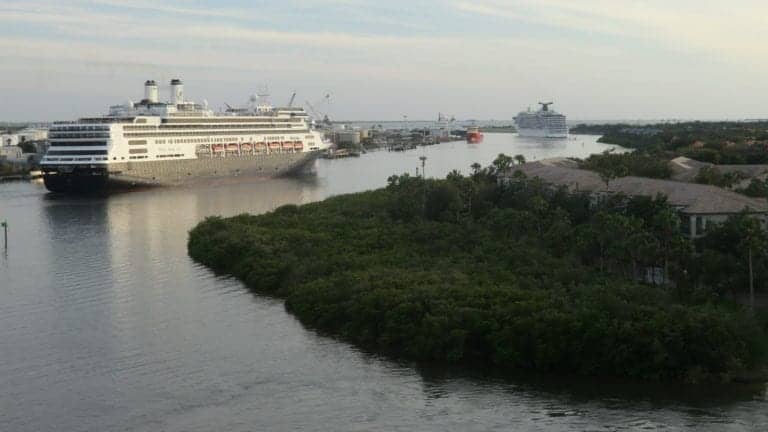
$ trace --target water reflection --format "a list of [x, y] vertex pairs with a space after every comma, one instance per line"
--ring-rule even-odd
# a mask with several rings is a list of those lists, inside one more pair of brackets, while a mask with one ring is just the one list
[[711, 407], [725, 407], [746, 402], [759, 401], [768, 402], [765, 383], [742, 384], [718, 384], [684, 385], [677, 383], [659, 383], [620, 379], [552, 375], [527, 372], [513, 372], [497, 370], [459, 368], [451, 367], [418, 365], [417, 370], [424, 379], [425, 385], [441, 387], [458, 379], [481, 383], [491, 386], [507, 386], [510, 391], [576, 403], [588, 403], [600, 400], [630, 408], [638, 403], [647, 402], [658, 406], [681, 405], [700, 408]]

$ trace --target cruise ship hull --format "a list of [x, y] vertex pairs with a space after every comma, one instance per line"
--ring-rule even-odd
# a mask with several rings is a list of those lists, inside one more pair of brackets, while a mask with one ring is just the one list
[[545, 138], [567, 138], [568, 136], [567, 132], [556, 131], [552, 131], [547, 129], [532, 129], [518, 128], [518, 136], [522, 137]]
[[62, 193], [88, 193], [102, 191], [111, 187], [154, 186], [172, 186], [214, 179], [237, 177], [273, 177], [291, 174], [302, 169], [319, 155], [318, 151], [305, 152], [246, 155], [234, 157], [219, 157], [177, 160], [146, 161], [103, 164], [61, 165], [48, 164], [42, 166], [44, 183], [48, 191]]

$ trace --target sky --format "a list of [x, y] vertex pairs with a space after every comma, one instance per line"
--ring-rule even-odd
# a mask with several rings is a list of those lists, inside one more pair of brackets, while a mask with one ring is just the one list
[[517, 112], [544, 100], [555, 101], [554, 108], [572, 119], [594, 120], [705, 119], [768, 118], [768, 2], [764, 0], [455, 0], [283, 0], [279, 1], [147, 0], [0, 0], [0, 121], [39, 121], [62, 120], [105, 113], [109, 105], [142, 99], [144, 80], [161, 81], [161, 95], [168, 94], [167, 81], [177, 77], [183, 79], [187, 97], [215, 107], [244, 104], [257, 89], [268, 86], [273, 104], [286, 104], [295, 91], [297, 103], [311, 103], [335, 120], [370, 120], [433, 119], [441, 112], [462, 119], [511, 119]]

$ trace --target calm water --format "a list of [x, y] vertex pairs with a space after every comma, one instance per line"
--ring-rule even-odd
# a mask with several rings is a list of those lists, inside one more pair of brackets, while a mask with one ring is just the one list
[[380, 358], [311, 332], [286, 313], [280, 301], [254, 296], [235, 280], [217, 277], [186, 257], [187, 231], [207, 215], [264, 212], [286, 203], [305, 203], [336, 194], [380, 186], [394, 172], [414, 172], [420, 155], [426, 155], [428, 175], [443, 175], [454, 168], [466, 171], [472, 162], [489, 163], [498, 153], [523, 154], [529, 159], [563, 155], [582, 156], [605, 148], [592, 137], [543, 144], [495, 133], [479, 146], [451, 143], [403, 153], [374, 152], [357, 159], [316, 162], [315, 174], [299, 179], [283, 179], [191, 188], [155, 189], [87, 199], [52, 197], [37, 183], [0, 183], [0, 218], [9, 221], [9, 251], [0, 257], [0, 431], [241, 431], [286, 430], [326, 431], [615, 430], [764, 430], [768, 422], [767, 387], [647, 387], [602, 381], [497, 377], [427, 369]]

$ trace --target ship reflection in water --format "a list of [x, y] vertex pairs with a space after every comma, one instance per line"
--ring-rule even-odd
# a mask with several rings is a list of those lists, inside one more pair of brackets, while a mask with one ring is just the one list
[[[579, 157], [585, 157], [590, 153], [594, 153], [594, 136], [571, 135], [567, 138], [557, 139], [534, 137], [517, 137], [516, 141], [517, 145], [521, 152], [532, 152], [542, 156], [540, 158], [558, 157], [562, 154], [576, 151], [577, 148], [588, 154]], [[603, 145], [601, 152], [625, 152], [630, 150], [614, 145]]]
[[672, 429], [721, 430], [724, 424], [748, 431], [751, 425], [768, 424], [766, 387], [701, 389], [637, 386], [603, 381], [485, 376], [462, 372], [419, 368], [369, 355], [348, 345], [304, 329], [285, 309], [280, 301], [253, 295], [234, 279], [218, 277], [186, 257], [187, 232], [206, 216], [265, 212], [283, 204], [313, 202], [333, 195], [384, 186], [391, 173], [413, 172], [425, 155], [427, 176], [443, 176], [455, 168], [467, 173], [473, 161], [487, 166], [499, 153], [522, 154], [529, 160], [558, 156], [583, 156], [610, 148], [592, 137], [545, 147], [509, 134], [486, 133], [482, 146], [457, 141], [405, 152], [372, 152], [355, 159], [318, 160], [314, 176], [183, 187], [161, 188], [90, 198], [48, 195], [41, 184], [9, 183], [0, 185], [0, 215], [11, 226], [8, 254], [0, 259], [0, 431], [123, 430], [137, 431], [346, 430], [555, 430]]

